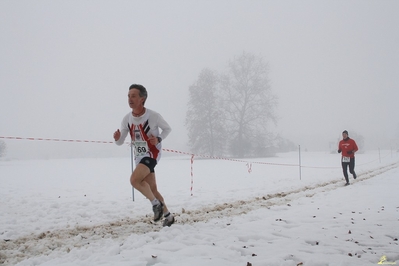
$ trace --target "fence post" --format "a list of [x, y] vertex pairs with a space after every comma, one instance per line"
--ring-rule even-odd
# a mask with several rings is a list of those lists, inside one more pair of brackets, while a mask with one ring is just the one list
[[300, 145], [298, 145], [299, 147], [299, 175], [301, 181], [301, 149]]
[[[131, 168], [132, 174], [134, 170], [133, 155], [133, 144], [132, 141], [130, 146], [131, 148]], [[135, 199], [134, 198], [134, 188], [132, 185], [132, 195], [133, 203]]]

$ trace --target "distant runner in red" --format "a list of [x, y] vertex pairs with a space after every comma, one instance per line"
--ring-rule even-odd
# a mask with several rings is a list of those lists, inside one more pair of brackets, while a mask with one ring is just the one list
[[342, 156], [341, 159], [343, 172], [346, 182], [345, 186], [350, 185], [349, 181], [347, 169], [349, 165], [349, 171], [353, 176], [354, 180], [355, 179], [357, 178], [356, 174], [354, 170], [355, 166], [355, 158], [354, 154], [358, 151], [358, 147], [356, 143], [353, 139], [349, 138], [347, 129], [342, 132], [343, 139], [339, 142], [338, 150], [338, 154], [342, 152]]
[[155, 167], [161, 157], [162, 146], [161, 142], [169, 135], [172, 129], [159, 113], [144, 107], [148, 95], [145, 87], [138, 84], [134, 84], [129, 87], [128, 98], [128, 103], [132, 111], [127, 114], [123, 119], [121, 125], [121, 129], [116, 130], [113, 135], [116, 145], [122, 145], [129, 133], [134, 147], [134, 154], [136, 166], [131, 176], [130, 181], [131, 185], [151, 201], [153, 207], [154, 217], [154, 221], [159, 221], [164, 214], [164, 218], [163, 226], [171, 226], [174, 222], [174, 218], [167, 208], [163, 196], [158, 192], [155, 175]]

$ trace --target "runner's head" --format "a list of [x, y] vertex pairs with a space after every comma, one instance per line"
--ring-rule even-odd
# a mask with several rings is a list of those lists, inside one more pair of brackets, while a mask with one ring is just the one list
[[132, 84], [129, 88], [129, 90], [134, 89], [136, 89], [140, 91], [139, 95], [141, 96], [139, 97], [143, 97], [145, 98], [143, 104], [144, 105], [148, 95], [146, 88], [142, 85], [138, 84]]
[[346, 130], [345, 129], [342, 133], [344, 139], [346, 139], [348, 136], [348, 131]]

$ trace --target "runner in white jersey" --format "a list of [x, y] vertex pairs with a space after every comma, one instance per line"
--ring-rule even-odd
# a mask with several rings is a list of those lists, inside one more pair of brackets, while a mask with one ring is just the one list
[[114, 132], [114, 137], [116, 145], [122, 145], [128, 134], [130, 134], [134, 148], [136, 167], [131, 176], [130, 181], [132, 186], [139, 191], [150, 200], [153, 206], [154, 217], [154, 221], [159, 221], [164, 213], [165, 218], [163, 226], [171, 226], [174, 222], [174, 218], [167, 208], [164, 199], [157, 189], [157, 187], [154, 168], [159, 161], [161, 156], [162, 146], [161, 141], [166, 138], [171, 131], [170, 127], [160, 114], [144, 107], [145, 102], [147, 98], [147, 92], [144, 86], [138, 84], [134, 84], [129, 87], [128, 100], [129, 105], [133, 110], [122, 119], [121, 128]]

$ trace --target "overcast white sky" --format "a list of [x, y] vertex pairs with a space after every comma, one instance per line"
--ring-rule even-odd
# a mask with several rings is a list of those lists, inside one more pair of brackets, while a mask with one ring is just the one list
[[159, 111], [174, 129], [164, 147], [187, 150], [184, 122], [188, 97], [188, 87], [195, 82], [202, 68], [209, 68], [225, 73], [228, 62], [244, 51], [261, 56], [269, 63], [272, 90], [279, 98], [277, 113], [280, 118], [275, 130], [302, 147], [319, 150], [328, 149], [328, 142], [337, 140], [344, 129], [364, 135], [367, 148], [386, 145], [399, 135], [399, 1], [186, 1], [106, 1], [96, 0], [76, 1], [21, 1], [1, 0], [0, 5], [0, 136], [11, 136], [108, 140], [112, 140], [112, 135], [129, 109], [127, 102], [127, 89], [133, 83], [142, 83], [150, 92], [147, 107]]

